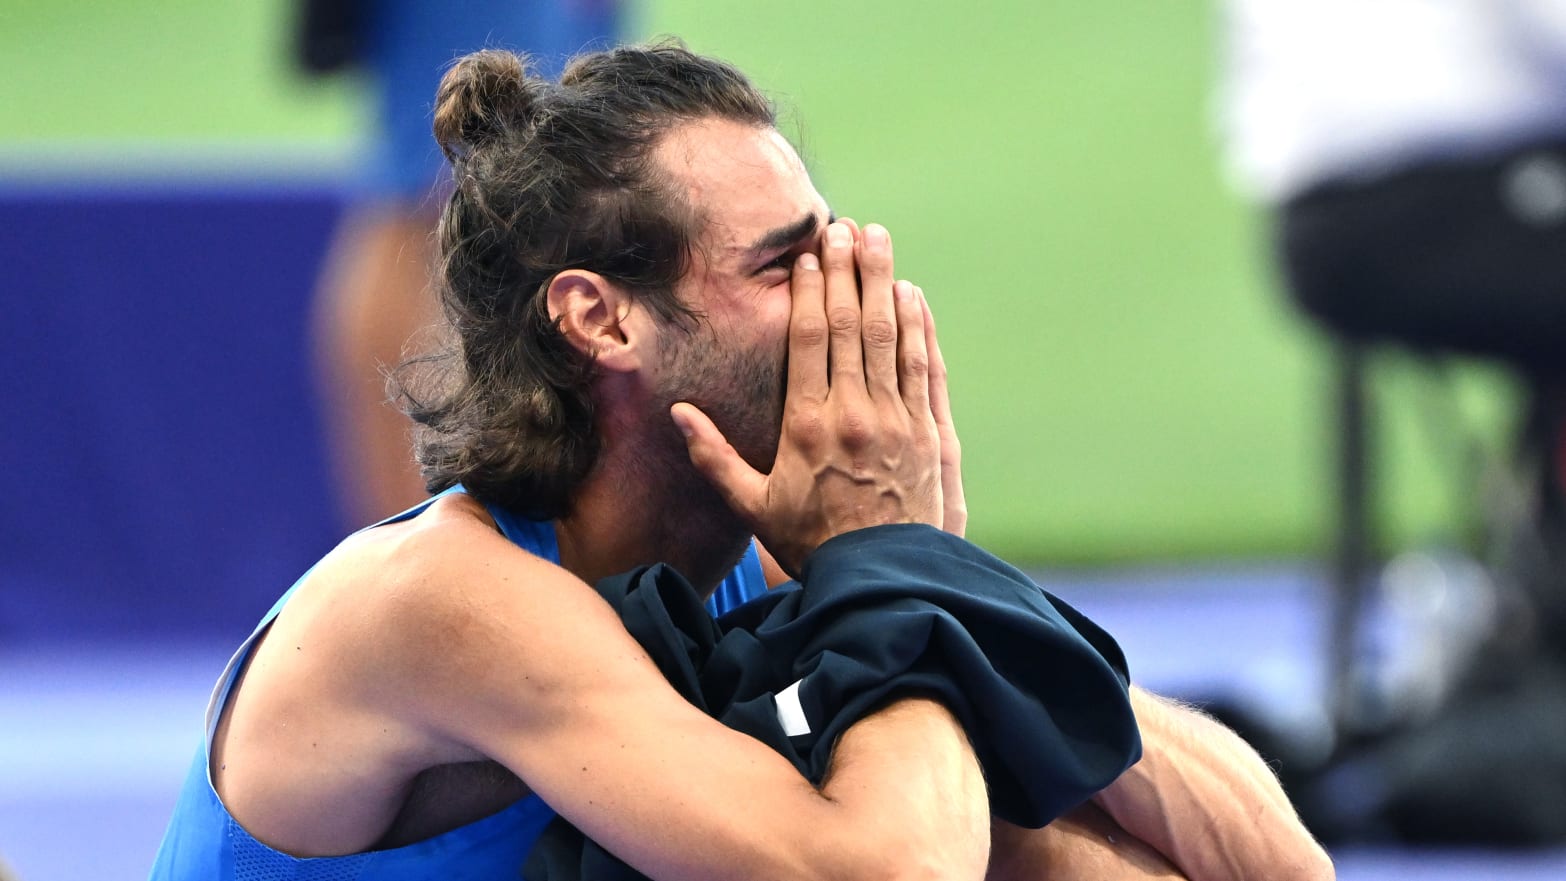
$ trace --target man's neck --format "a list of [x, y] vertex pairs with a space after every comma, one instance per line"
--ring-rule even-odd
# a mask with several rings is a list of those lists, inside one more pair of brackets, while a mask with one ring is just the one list
[[669, 564], [687, 578], [703, 596], [710, 595], [742, 556], [750, 539], [750, 532], [710, 486], [686, 463], [659, 462], [644, 455], [633, 458], [618, 456], [607, 450], [578, 490], [571, 513], [556, 522], [562, 565], [589, 583], [643, 565], [661, 562]]

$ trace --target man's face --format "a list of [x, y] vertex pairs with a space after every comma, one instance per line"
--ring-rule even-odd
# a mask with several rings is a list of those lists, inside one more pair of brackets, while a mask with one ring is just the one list
[[820, 237], [829, 220], [826, 203], [815, 189], [796, 151], [774, 130], [709, 119], [677, 129], [659, 147], [658, 158], [677, 186], [682, 184], [700, 222], [691, 267], [675, 289], [682, 302], [705, 316], [694, 334], [670, 327], [662, 336], [663, 356], [656, 382], [663, 411], [674, 401], [688, 401], [703, 409], [752, 467], [769, 470], [777, 449], [784, 397], [792, 262], [801, 252], [819, 252]]

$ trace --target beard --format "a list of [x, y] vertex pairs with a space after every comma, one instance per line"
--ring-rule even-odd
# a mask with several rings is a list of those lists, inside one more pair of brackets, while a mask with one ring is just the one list
[[770, 350], [763, 346], [748, 349], [728, 344], [706, 323], [689, 333], [671, 329], [663, 339], [658, 383], [650, 397], [645, 443], [634, 463], [635, 477], [649, 492], [645, 500], [662, 513], [657, 522], [657, 542], [666, 560], [693, 580], [725, 572], [742, 554], [751, 532], [716, 489], [691, 463], [686, 442], [668, 414], [672, 403], [689, 402], [707, 415], [749, 466], [764, 473], [770, 471], [779, 445], [785, 388], [786, 339]]
[[[710, 325], [702, 324], [694, 333], [666, 335], [661, 353], [660, 379], [653, 395], [654, 417], [673, 427], [668, 408], [675, 402], [688, 402], [705, 413], [751, 468], [769, 473], [775, 459], [781, 432], [785, 390], [786, 340], [769, 351], [763, 345], [748, 349], [725, 344]], [[674, 431], [680, 458], [689, 461], [684, 440]]]

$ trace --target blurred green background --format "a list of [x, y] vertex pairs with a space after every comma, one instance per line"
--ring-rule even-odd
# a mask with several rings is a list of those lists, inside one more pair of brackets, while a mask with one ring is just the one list
[[[1331, 527], [1330, 350], [1292, 312], [1270, 275], [1265, 217], [1225, 184], [1211, 94], [1217, 73], [1217, 12], [1210, 5], [1146, 0], [924, 5], [881, 0], [753, 4], [658, 0], [635, 7], [635, 35], [679, 35], [694, 48], [735, 61], [775, 97], [820, 186], [839, 213], [887, 224], [897, 239], [900, 273], [922, 283], [937, 309], [964, 445], [973, 537], [1022, 564], [1293, 556], [1319, 552]], [[279, 0], [8, 0], [0, 10], [0, 178], [34, 184], [83, 178], [329, 180], [347, 172], [364, 119], [358, 83], [306, 79], [292, 70], [287, 48], [293, 4]], [[1455, 398], [1403, 360], [1377, 370], [1382, 471], [1378, 514], [1392, 545], [1455, 540], [1474, 514], [1474, 495], [1463, 479], [1460, 443], [1470, 431], [1492, 442], [1505, 430], [1511, 391], [1499, 375], [1469, 366], [1460, 371]], [[1462, 418], [1429, 417], [1432, 401]]]

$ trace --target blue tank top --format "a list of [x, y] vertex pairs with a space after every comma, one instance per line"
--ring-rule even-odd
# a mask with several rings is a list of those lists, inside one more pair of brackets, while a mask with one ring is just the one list
[[[336, 857], [296, 858], [275, 850], [255, 839], [232, 818], [216, 793], [209, 776], [209, 752], [212, 735], [238, 673], [252, 647], [310, 572], [306, 572], [277, 602], [233, 656], [217, 684], [207, 709], [205, 742], [195, 756], [151, 872], [151, 881], [404, 881], [438, 878], [448, 881], [516, 881], [524, 859], [554, 812], [537, 796], [528, 796], [492, 815], [434, 837], [399, 848]], [[486, 506], [505, 536], [520, 547], [558, 565], [559, 553], [553, 523], [527, 520], [498, 507]], [[709, 610], [718, 615], [767, 589], [754, 544], [708, 602]], [[425, 510], [433, 498], [377, 525], [407, 520]]]

